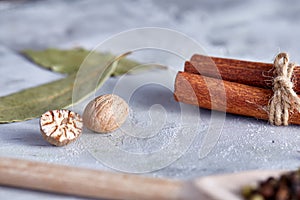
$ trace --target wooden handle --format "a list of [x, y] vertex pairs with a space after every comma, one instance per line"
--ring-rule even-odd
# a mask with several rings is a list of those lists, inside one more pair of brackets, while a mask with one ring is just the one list
[[159, 199], [165, 200], [170, 199], [185, 199], [184, 195], [181, 190], [182, 190], [183, 182], [173, 180], [154, 178], [149, 178], [135, 175], [115, 173], [102, 171], [78, 168], [44, 163], [7, 158], [1, 158], [0, 165], [0, 184], [2, 185], [18, 187], [66, 194], [97, 198], [122, 199], [142, 199], [146, 200]]

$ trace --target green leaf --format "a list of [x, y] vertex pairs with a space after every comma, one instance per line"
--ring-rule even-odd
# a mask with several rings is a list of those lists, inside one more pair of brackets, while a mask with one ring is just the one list
[[[78, 71], [83, 61], [88, 62], [89, 65], [94, 65], [100, 62], [101, 63], [103, 59], [115, 57], [110, 53], [106, 53], [94, 52], [80, 48], [73, 49], [69, 50], [63, 50], [50, 48], [42, 51], [31, 50], [27, 50], [21, 51], [27, 58], [35, 63], [40, 66], [49, 70], [65, 74], [71, 74]], [[130, 71], [135, 71], [134, 68], [137, 71], [145, 70], [153, 68], [153, 66], [143, 67], [139, 67], [140, 63], [129, 59], [120, 59], [120, 64], [113, 73], [112, 76], [116, 76], [121, 75]], [[92, 52], [94, 55], [93, 57], [85, 60], [86, 57], [91, 54]]]
[[[62, 79], [35, 87], [23, 90], [19, 92], [6, 96], [0, 98], [0, 123], [5, 123], [28, 120], [33, 118], [38, 117], [45, 112], [49, 110], [65, 108], [79, 101], [85, 97], [98, 87], [100, 87], [115, 70], [118, 65], [117, 61], [113, 62], [109, 67], [106, 67], [106, 63], [110, 63], [108, 59], [104, 59], [98, 66], [87, 66], [87, 70], [82, 73], [79, 77], [86, 77], [84, 79], [80, 78], [74, 73]], [[73, 89], [74, 83], [78, 78], [80, 82], [76, 84], [81, 86], [79, 89], [79, 94], [76, 100], [72, 102]], [[95, 82], [92, 80], [96, 80], [97, 85], [89, 84]], [[103, 76], [97, 77], [97, 76], [100, 72]]]
[[24, 90], [10, 95], [6, 96], [0, 98], [0, 123], [5, 123], [26, 120], [37, 117], [48, 110], [63, 108], [69, 105], [72, 101], [72, 86], [75, 78], [75, 74], [74, 74], [62, 79], [46, 84]]
[[49, 70], [69, 75], [62, 79], [35, 87], [23, 90], [4, 97], [0, 97], [0, 123], [5, 123], [28, 120], [39, 116], [49, 110], [65, 108], [83, 99], [98, 88], [111, 76], [121, 75], [128, 72], [135, 72], [155, 68], [162, 68], [161, 66], [155, 65], [141, 65], [137, 62], [123, 58], [130, 53], [127, 53], [117, 58], [113, 55], [108, 53], [91, 52], [83, 49], [78, 48], [69, 50], [47, 49], [42, 51], [26, 50], [22, 52], [25, 56], [40, 66]]
[[[32, 50], [25, 50], [21, 52], [30, 60], [44, 68], [57, 72], [65, 74], [71, 74], [78, 71], [79, 68], [81, 64], [86, 57], [86, 56], [91, 52], [86, 50], [79, 48], [68, 50], [62, 50], [50, 48], [45, 50], [40, 51]], [[99, 54], [105, 56], [108, 54]]]

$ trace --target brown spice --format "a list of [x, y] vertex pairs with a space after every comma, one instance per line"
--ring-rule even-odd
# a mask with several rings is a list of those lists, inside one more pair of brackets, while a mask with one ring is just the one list
[[[263, 88], [270, 88], [272, 87], [274, 71], [273, 67], [273, 63], [267, 63], [246, 61], [233, 59], [213, 57], [205, 56], [196, 54], [192, 56], [191, 61], [186, 61], [184, 71], [187, 72], [197, 74], [201, 73], [201, 75], [216, 78], [221, 78], [224, 80], [230, 81]], [[294, 85], [294, 91], [298, 93], [300, 92], [300, 67], [295, 67], [292, 78]]]
[[127, 103], [120, 97], [114, 94], [106, 94], [97, 97], [88, 104], [85, 109], [83, 115], [83, 121], [85, 126], [89, 129], [95, 132], [102, 133], [106, 133], [111, 132], [119, 128], [125, 121], [128, 115], [129, 111], [129, 107]]
[[[185, 72], [178, 72], [175, 82], [175, 89], [174, 94], [177, 101], [199, 106], [203, 108], [216, 110], [241, 115], [254, 117], [260, 119], [269, 120], [267, 108], [269, 101], [273, 94], [272, 90], [255, 87], [233, 82], [202, 76], [198, 74], [193, 74]], [[293, 109], [290, 113], [289, 123], [294, 124], [300, 124], [300, 113]], [[226, 96], [221, 94], [225, 91]]]
[[271, 177], [266, 180], [260, 182], [257, 187], [249, 186], [244, 186], [241, 191], [243, 197], [247, 200], [258, 200], [256, 199], [265, 200], [300, 200], [299, 188], [300, 186], [300, 170], [296, 170], [298, 171], [294, 171], [286, 173], [277, 178], [275, 178]]

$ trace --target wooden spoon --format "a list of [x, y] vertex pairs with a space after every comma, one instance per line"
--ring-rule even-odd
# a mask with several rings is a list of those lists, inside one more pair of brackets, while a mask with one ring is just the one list
[[240, 188], [244, 185], [251, 184], [259, 180], [265, 179], [270, 176], [279, 176], [284, 171], [254, 171], [224, 175], [211, 176], [205, 177], [190, 181], [184, 181], [156, 178], [152, 178], [129, 174], [114, 173], [105, 171], [87, 169], [58, 165], [29, 161], [7, 158], [1, 158], [0, 165], [0, 185], [24, 188], [50, 192], [88, 197], [96, 198], [119, 199], [132, 199], [147, 200], [160, 199], [164, 200], [175, 199], [183, 199], [230, 200], [242, 200], [239, 194]]

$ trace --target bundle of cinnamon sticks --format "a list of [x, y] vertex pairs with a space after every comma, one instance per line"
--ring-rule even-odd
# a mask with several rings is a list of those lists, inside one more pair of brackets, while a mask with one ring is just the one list
[[[180, 102], [196, 105], [203, 108], [216, 110], [241, 115], [254, 117], [260, 119], [268, 120], [268, 107], [270, 99], [273, 95], [272, 86], [274, 76], [273, 73], [273, 64], [269, 63], [254, 62], [205, 56], [196, 54], [190, 60], [185, 62], [184, 72], [178, 72], [175, 82], [175, 88], [174, 95], [176, 100]], [[294, 84], [294, 91], [300, 94], [300, 70], [298, 66], [294, 70], [292, 79]], [[300, 124], [300, 113], [295, 110], [290, 110], [289, 124]]]

